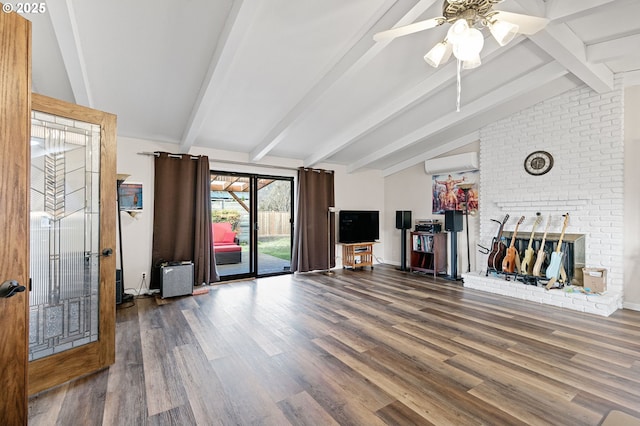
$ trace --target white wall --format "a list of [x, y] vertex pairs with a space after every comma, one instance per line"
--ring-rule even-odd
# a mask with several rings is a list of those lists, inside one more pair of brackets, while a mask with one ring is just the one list
[[[118, 137], [117, 173], [130, 174], [126, 182], [143, 183], [143, 211], [132, 218], [126, 213], [120, 213], [120, 218], [122, 225], [122, 249], [124, 265], [123, 271], [125, 289], [133, 289], [148, 288], [150, 276], [151, 263], [152, 232], [154, 179], [153, 168], [153, 157], [137, 155], [138, 152], [160, 150], [167, 151], [172, 144], [162, 144], [128, 138]], [[142, 282], [142, 274], [146, 275], [145, 283]], [[118, 255], [118, 268], [120, 266]]]
[[640, 282], [638, 278], [640, 274], [640, 168], [638, 164], [640, 157], [640, 121], [637, 116], [640, 109], [640, 85], [636, 85], [625, 90], [625, 129], [624, 133], [625, 153], [625, 181], [624, 192], [625, 196], [624, 245], [624, 289], [625, 299], [624, 306], [640, 311]]
[[[418, 219], [439, 219], [444, 231], [444, 215], [432, 214], [432, 175], [425, 173], [424, 162], [417, 165], [386, 177], [384, 182], [385, 194], [385, 210], [386, 220], [384, 224], [385, 256], [388, 264], [399, 265], [401, 257], [401, 231], [395, 228], [395, 211], [400, 210], [407, 210], [412, 211], [412, 219], [414, 223]], [[467, 252], [466, 221], [465, 223], [465, 231], [458, 233], [458, 263], [457, 268], [458, 274], [466, 272], [468, 267]], [[469, 216], [469, 231], [471, 266], [472, 271], [476, 269], [475, 253], [477, 249], [478, 216]], [[463, 152], [470, 152], [478, 149], [478, 143], [473, 143], [459, 151], [454, 151], [444, 154], [443, 157]], [[409, 233], [407, 239], [407, 267], [409, 267], [411, 243]], [[448, 256], [449, 274], [451, 261], [448, 250]]]
[[[347, 174], [345, 166], [325, 165], [327, 169], [331, 169], [335, 171], [335, 189], [336, 211], [345, 210], [376, 210], [380, 212], [380, 243], [373, 246], [374, 258], [374, 262], [387, 263], [386, 258], [385, 247], [389, 244], [384, 233], [385, 225], [388, 216], [384, 209], [385, 203], [385, 195], [382, 189], [385, 183], [380, 171], [376, 171], [370, 170], [352, 174]], [[336, 250], [336, 267], [342, 267], [342, 258], [341, 247], [339, 244]], [[336, 213], [336, 226], [337, 224], [338, 213]]]
[[[383, 227], [384, 231], [381, 238], [386, 242], [384, 256], [388, 264], [401, 265], [401, 230], [395, 228], [395, 212], [399, 210], [411, 211], [413, 223], [417, 219], [427, 219], [432, 217], [431, 210], [431, 184], [422, 164], [420, 164], [389, 176], [384, 179], [385, 207], [385, 218]], [[407, 230], [406, 264], [409, 268], [410, 258], [410, 237]]]
[[[608, 289], [623, 294], [623, 238], [624, 232], [623, 215], [624, 195], [623, 92], [621, 78], [616, 78], [616, 89], [609, 93], [597, 94], [587, 87], [578, 88], [524, 110], [488, 126], [481, 130], [480, 169], [480, 199], [481, 241], [490, 241], [497, 229], [489, 220], [493, 218], [500, 219], [507, 213], [512, 216], [505, 230], [514, 230], [517, 219], [524, 214], [528, 219], [521, 229], [530, 230], [532, 220], [536, 212], [541, 212], [545, 218], [553, 216], [550, 232], [560, 232], [563, 219], [561, 215], [568, 212], [570, 217], [567, 233], [586, 234], [586, 267], [602, 267], [608, 269]], [[536, 150], [546, 150], [554, 156], [555, 164], [550, 172], [541, 176], [528, 176], [523, 167], [523, 161], [528, 154]], [[477, 260], [486, 265], [486, 256]]]
[[[125, 288], [135, 290], [148, 288], [151, 265], [151, 252], [153, 236], [153, 207], [154, 157], [139, 155], [137, 153], [158, 151], [177, 152], [177, 145], [120, 137], [118, 142], [117, 172], [128, 174], [127, 182], [143, 183], [143, 212], [134, 217], [121, 212], [123, 240], [124, 274]], [[376, 210], [381, 211], [381, 243], [374, 246], [374, 253], [379, 261], [384, 262], [383, 256], [385, 244], [382, 232], [382, 227], [385, 220], [383, 186], [384, 182], [379, 171], [365, 171], [354, 174], [347, 174], [345, 168], [327, 164], [321, 164], [316, 167], [335, 170], [335, 189], [336, 209], [341, 210], [349, 209]], [[267, 157], [260, 163], [263, 165], [273, 165], [277, 167], [264, 167], [249, 165], [235, 165], [216, 160], [248, 162], [247, 154], [208, 149], [194, 148], [189, 154], [208, 156], [213, 170], [262, 174], [282, 176], [297, 176], [297, 171], [278, 168], [282, 167], [295, 168], [301, 166], [302, 162], [297, 160]], [[336, 252], [337, 258], [337, 267], [341, 267], [341, 253], [339, 245]], [[146, 274], [146, 284], [142, 283], [142, 273]]]

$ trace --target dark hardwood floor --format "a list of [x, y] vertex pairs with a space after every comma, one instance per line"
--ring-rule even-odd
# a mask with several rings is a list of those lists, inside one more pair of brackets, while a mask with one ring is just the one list
[[135, 306], [117, 310], [117, 364], [101, 372], [38, 395], [30, 399], [30, 425], [76, 424], [89, 425], [336, 425], [477, 425], [598, 425], [611, 410], [619, 410], [640, 418], [640, 312], [621, 310], [606, 318], [465, 289], [458, 284], [397, 271], [394, 267], [376, 266], [374, 270], [340, 270], [335, 275], [311, 274], [292, 275], [214, 286], [209, 294], [163, 300], [137, 299]]

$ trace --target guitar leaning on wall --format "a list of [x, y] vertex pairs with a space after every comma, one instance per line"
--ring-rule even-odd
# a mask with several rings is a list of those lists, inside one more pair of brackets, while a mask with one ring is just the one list
[[489, 254], [488, 261], [488, 267], [495, 270], [499, 271], [502, 265], [502, 262], [506, 253], [506, 247], [501, 240], [504, 226], [509, 218], [508, 213], [504, 218], [500, 225], [497, 236], [494, 239], [492, 245], [492, 249]]
[[564, 270], [562, 263], [564, 254], [561, 250], [562, 243], [569, 219], [569, 213], [563, 216], [565, 217], [562, 230], [559, 241], [558, 240], [556, 251], [552, 253], [549, 265], [546, 271], [546, 277], [550, 280], [546, 287], [547, 289], [551, 289], [557, 281], [561, 274], [563, 274]]
[[541, 275], [541, 269], [544, 262], [546, 256], [546, 252], [544, 251], [547, 233], [551, 222], [551, 214], [548, 219], [547, 223], [541, 244], [537, 254], [536, 261], [533, 268], [532, 275], [540, 277]]
[[518, 253], [515, 247], [515, 241], [519, 226], [524, 222], [525, 216], [521, 216], [521, 217], [517, 223], [514, 231], [512, 237], [510, 245], [503, 260], [502, 264], [502, 268], [503, 272], [510, 273], [514, 273], [517, 266], [519, 270], [520, 262]]
[[532, 273], [534, 264], [533, 263], [535, 252], [532, 247], [536, 226], [543, 220], [539, 213], [537, 213], [537, 217], [533, 225], [528, 246], [529, 247], [525, 250], [525, 254], [520, 268], [522, 274], [532, 275]]

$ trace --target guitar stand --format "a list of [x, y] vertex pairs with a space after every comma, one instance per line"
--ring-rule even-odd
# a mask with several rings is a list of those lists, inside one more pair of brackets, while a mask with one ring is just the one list
[[[561, 276], [562, 277], [558, 280], [550, 280], [545, 277], [531, 275], [518, 273], [508, 273], [491, 268], [487, 268], [484, 276], [489, 276], [489, 273], [495, 274], [498, 277], [502, 276], [505, 281], [517, 281], [527, 285], [532, 285], [538, 287], [545, 287], [549, 289], [563, 288], [566, 284], [567, 279]], [[553, 281], [550, 288], [549, 283]]]
[[517, 278], [519, 274], [515, 273], [511, 273], [503, 272], [502, 273], [504, 276], [505, 281], [517, 281]]
[[538, 277], [526, 274], [518, 274], [518, 276], [516, 279], [526, 285], [533, 285], [537, 286], [538, 284]]
[[557, 279], [553, 278], [549, 280], [548, 281], [544, 286], [547, 290], [554, 289], [562, 289], [569, 284], [568, 282], [561, 279]]
[[498, 277], [503, 276], [504, 280], [507, 281], [514, 281], [518, 280], [518, 276], [520, 276], [520, 274], [516, 273], [508, 273], [491, 268], [487, 268], [485, 275], [486, 276], [488, 276], [490, 272], [494, 274]]
[[487, 278], [490, 272], [495, 274], [498, 275], [502, 274], [502, 271], [499, 271], [495, 269], [491, 268], [487, 268], [485, 275]]
[[[561, 264], [560, 269], [560, 277], [554, 277], [550, 279], [546, 286], [547, 290], [556, 288], [563, 288], [566, 284], [568, 281], [568, 277], [567, 275], [563, 264]], [[558, 287], [554, 286], [557, 282], [559, 285]]]
[[547, 290], [554, 289], [562, 289], [569, 284], [566, 279], [555, 279], [557, 278], [548, 279], [545, 277], [535, 277], [536, 282], [536, 286], [546, 288]]

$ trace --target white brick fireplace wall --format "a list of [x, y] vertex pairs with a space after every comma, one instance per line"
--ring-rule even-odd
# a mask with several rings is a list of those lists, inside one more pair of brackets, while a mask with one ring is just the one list
[[[548, 232], [559, 233], [562, 227], [562, 214], [569, 212], [570, 218], [566, 233], [586, 234], [585, 249], [586, 267], [600, 267], [608, 269], [608, 292], [623, 294], [623, 205], [624, 201], [623, 96], [622, 78], [617, 78], [613, 92], [599, 94], [586, 87], [578, 88], [524, 110], [484, 128], [480, 133], [480, 243], [488, 246], [499, 228], [491, 219], [501, 220], [507, 213], [511, 217], [504, 230], [513, 230], [519, 217], [525, 215], [526, 219], [519, 229], [524, 233], [530, 232], [537, 211], [544, 215], [543, 229], [550, 214], [553, 218]], [[547, 151], [553, 155], [555, 164], [550, 172], [541, 176], [531, 176], [525, 172], [523, 165], [526, 155], [537, 150]], [[476, 264], [486, 270], [487, 255], [477, 254]]]

